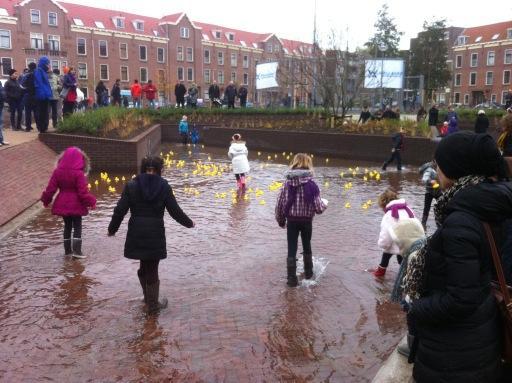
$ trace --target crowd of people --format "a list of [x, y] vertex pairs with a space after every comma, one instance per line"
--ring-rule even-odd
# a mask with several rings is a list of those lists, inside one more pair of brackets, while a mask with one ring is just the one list
[[[216, 81], [213, 81], [208, 90], [208, 96], [210, 103], [210, 107], [216, 108], [225, 105], [229, 108], [235, 108], [236, 97], [237, 99], [238, 97], [241, 109], [247, 107], [247, 98], [248, 92], [247, 88], [243, 85], [237, 88], [234, 82], [231, 80], [224, 90], [220, 88]], [[178, 81], [175, 86], [174, 91], [177, 107], [185, 107], [198, 108], [199, 90], [196, 84], [192, 83], [188, 89], [186, 87], [183, 81]]]

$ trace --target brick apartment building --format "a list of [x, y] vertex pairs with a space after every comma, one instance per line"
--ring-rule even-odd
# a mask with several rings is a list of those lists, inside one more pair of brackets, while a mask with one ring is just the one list
[[[135, 78], [144, 83], [151, 79], [158, 87], [161, 100], [165, 102], [174, 102], [174, 85], [181, 79], [188, 85], [196, 83], [202, 96], [207, 99], [208, 86], [215, 80], [222, 89], [231, 81], [247, 87], [249, 92], [248, 99], [262, 104], [276, 101], [285, 96], [292, 97], [298, 103], [307, 104], [311, 98], [311, 82], [298, 80], [313, 56], [314, 50], [312, 44], [280, 38], [273, 33], [261, 34], [238, 30], [218, 25], [192, 21], [184, 12], [157, 18], [51, 0], [0, 0], [0, 42], [1, 78], [6, 78], [9, 68], [15, 68], [19, 71], [44, 54], [50, 58], [52, 67], [61, 69], [66, 66], [74, 66], [77, 72], [81, 87], [85, 94], [91, 95], [101, 79], [110, 90], [117, 77], [121, 80], [123, 88], [128, 88]], [[277, 61], [281, 63], [280, 77], [287, 79], [280, 87], [271, 91], [255, 91], [256, 64]], [[285, 72], [294, 76], [284, 76]]]
[[491, 101], [503, 104], [505, 95], [512, 86], [511, 80], [512, 64], [512, 21], [463, 29], [451, 50], [453, 61], [449, 62], [453, 75], [450, 90], [451, 102], [472, 106], [479, 104], [485, 101]]

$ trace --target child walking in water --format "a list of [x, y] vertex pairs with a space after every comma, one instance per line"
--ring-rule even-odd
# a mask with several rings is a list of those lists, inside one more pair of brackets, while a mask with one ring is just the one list
[[384, 213], [381, 223], [378, 245], [383, 252], [379, 266], [373, 273], [377, 277], [381, 277], [385, 275], [387, 267], [392, 256], [395, 254], [399, 265], [402, 261], [401, 251], [394, 240], [391, 233], [399, 222], [403, 221], [405, 219], [415, 218], [413, 211], [408, 207], [406, 201], [403, 199], [399, 199], [397, 193], [391, 189], [387, 189], [378, 197], [378, 203]]
[[72, 255], [76, 258], [85, 258], [81, 251], [82, 241], [82, 216], [88, 215], [88, 208], [94, 209], [96, 204], [96, 197], [89, 192], [88, 187], [87, 175], [89, 171], [89, 160], [85, 153], [76, 147], [69, 147], [59, 156], [56, 167], [50, 179], [46, 190], [42, 193], [41, 200], [46, 208], [52, 201], [54, 195], [59, 189], [59, 192], [52, 206], [52, 214], [62, 216], [64, 220], [64, 243], [65, 255]]
[[188, 120], [187, 122], [188, 118], [186, 115], [183, 115], [182, 119], [179, 124], [179, 133], [183, 144], [186, 145], [188, 141], [189, 131]]
[[246, 187], [246, 175], [249, 171], [250, 167], [247, 156], [248, 156], [248, 150], [245, 143], [242, 139], [241, 135], [237, 133], [232, 136], [232, 141], [228, 153], [229, 158], [232, 160], [233, 174], [234, 172], [237, 183], [237, 187], [239, 191], [244, 191]]
[[287, 285], [295, 288], [298, 284], [298, 279], [296, 273], [296, 256], [298, 244], [298, 237], [300, 233], [303, 248], [304, 276], [307, 279], [311, 279], [313, 275], [313, 266], [311, 245], [312, 229], [312, 222], [315, 214], [321, 214], [327, 207], [327, 201], [320, 198], [320, 191], [317, 185], [313, 180], [313, 165], [311, 157], [303, 153], [297, 153], [294, 158], [286, 175], [286, 180], [284, 185], [279, 194], [275, 210], [275, 217], [280, 227], [287, 227], [288, 254], [287, 259]]

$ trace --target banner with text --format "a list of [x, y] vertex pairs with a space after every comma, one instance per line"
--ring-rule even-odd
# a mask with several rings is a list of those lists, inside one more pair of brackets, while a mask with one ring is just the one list
[[258, 64], [256, 67], [256, 89], [264, 89], [268, 88], [277, 87], [278, 85], [276, 80], [276, 76], [278, 64], [277, 62], [269, 62], [271, 63]]
[[404, 61], [400, 59], [374, 59], [370, 60], [365, 60], [365, 75], [364, 88], [389, 88], [400, 89], [403, 87], [404, 67]]

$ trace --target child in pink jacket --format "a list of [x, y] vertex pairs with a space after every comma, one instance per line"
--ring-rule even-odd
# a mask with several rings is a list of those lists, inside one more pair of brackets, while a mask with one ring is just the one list
[[[68, 147], [59, 157], [57, 163], [46, 189], [42, 194], [41, 199], [45, 207], [48, 207], [52, 201], [54, 195], [59, 189], [59, 192], [52, 206], [52, 214], [62, 216], [64, 220], [64, 247], [66, 255], [72, 255], [76, 258], [85, 258], [81, 250], [82, 241], [81, 237], [82, 225], [82, 216], [88, 215], [88, 208], [94, 209], [96, 204], [96, 197], [89, 192], [88, 187], [87, 175], [89, 170], [89, 160], [85, 153], [76, 147]], [[71, 238], [72, 230], [74, 230], [72, 243]]]

